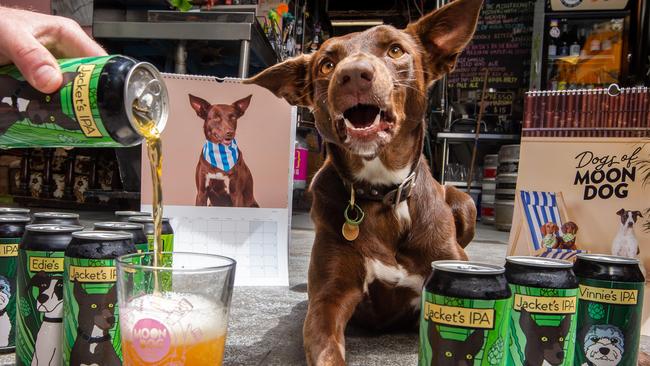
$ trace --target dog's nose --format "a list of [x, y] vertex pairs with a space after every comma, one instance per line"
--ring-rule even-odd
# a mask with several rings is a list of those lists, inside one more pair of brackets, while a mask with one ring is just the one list
[[599, 347], [599, 352], [604, 355], [608, 355], [608, 354], [610, 351], [610, 349], [605, 347], [601, 347], [600, 349]]
[[39, 296], [38, 294], [37, 300], [39, 303], [43, 303], [49, 300], [49, 296], [43, 293], [42, 292]]
[[368, 61], [359, 60], [358, 61], [350, 62], [344, 65], [339, 71], [338, 81], [339, 85], [345, 89], [360, 91], [367, 91], [371, 87], [374, 76], [374, 71], [373, 67]]

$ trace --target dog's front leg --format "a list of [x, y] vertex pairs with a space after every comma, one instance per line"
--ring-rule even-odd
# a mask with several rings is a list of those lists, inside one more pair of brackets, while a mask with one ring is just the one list
[[208, 197], [207, 190], [208, 190], [207, 183], [207, 173], [202, 167], [201, 160], [197, 165], [195, 176], [196, 187], [197, 191], [195, 203], [196, 206], [207, 206], [207, 201]]

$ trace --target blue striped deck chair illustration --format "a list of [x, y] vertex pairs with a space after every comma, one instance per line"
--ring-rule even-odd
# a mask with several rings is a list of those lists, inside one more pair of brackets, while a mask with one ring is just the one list
[[[519, 230], [523, 230], [522, 235], [527, 235], [530, 246], [530, 254], [535, 256], [568, 260], [574, 261], [577, 254], [588, 251], [582, 250], [560, 249], [547, 248], [542, 242], [543, 236], [540, 230], [543, 225], [549, 222], [553, 222], [561, 227], [563, 223], [569, 221], [565, 203], [561, 192], [519, 191], [517, 199], [519, 203], [521, 225], [514, 225]], [[560, 231], [560, 235], [564, 234]]]

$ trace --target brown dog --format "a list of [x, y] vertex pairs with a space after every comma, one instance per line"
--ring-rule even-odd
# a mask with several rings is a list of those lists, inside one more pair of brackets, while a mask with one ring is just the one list
[[542, 243], [544, 247], [556, 249], [558, 245], [559, 229], [558, 225], [553, 222], [548, 222], [540, 227], [540, 232], [542, 235]]
[[206, 140], [196, 168], [195, 180], [197, 189], [196, 206], [208, 206], [259, 207], [254, 197], [252, 175], [243, 158], [241, 151], [237, 146], [235, 138], [238, 119], [243, 116], [250, 103], [252, 95], [237, 101], [230, 105], [218, 104], [212, 105], [203, 99], [190, 94], [189, 99], [192, 107], [200, 118], [204, 121], [203, 127]]
[[558, 248], [563, 249], [577, 250], [576, 241], [576, 236], [578, 229], [577, 223], [570, 221], [562, 225], [562, 231], [563, 235], [558, 239]]
[[[431, 272], [431, 261], [443, 259], [467, 260], [463, 247], [473, 238], [477, 211], [470, 197], [451, 187], [443, 187], [433, 179], [422, 153], [425, 128], [426, 89], [436, 80], [453, 70], [458, 55], [472, 38], [482, 0], [457, 0], [401, 30], [388, 26], [378, 26], [365, 31], [327, 40], [316, 53], [297, 57], [269, 68], [247, 82], [263, 86], [292, 104], [312, 107], [318, 130], [325, 140], [328, 158], [312, 182], [313, 203], [311, 215], [315, 224], [316, 236], [312, 251], [308, 283], [309, 305], [303, 331], [307, 360], [310, 365], [345, 365], [344, 331], [349, 320], [373, 329], [414, 327], [417, 323], [420, 307], [420, 295], [424, 281]], [[356, 239], [346, 240], [342, 235], [343, 216], [353, 190], [365, 216]]]

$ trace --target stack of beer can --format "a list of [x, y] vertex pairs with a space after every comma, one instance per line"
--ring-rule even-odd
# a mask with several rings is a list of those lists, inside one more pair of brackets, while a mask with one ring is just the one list
[[[138, 222], [150, 218], [150, 214], [136, 211], [117, 211], [115, 222], [96, 222], [92, 231], [85, 231], [79, 220], [79, 215], [73, 213], [41, 212], [30, 215], [30, 210], [22, 208], [0, 208], [0, 352], [16, 351], [16, 365], [73, 364], [120, 365], [122, 360], [116, 283], [117, 279], [116, 258], [123, 255], [150, 250], [153, 239], [153, 226]], [[173, 232], [168, 220], [163, 233], [169, 250], [173, 250]]]
[[637, 361], [645, 279], [636, 259], [594, 254], [579, 254], [575, 264], [557, 259], [534, 257], [507, 257], [505, 267], [475, 262], [451, 261], [432, 262], [433, 272], [426, 282], [423, 291], [420, 324], [419, 365], [564, 365], [636, 365]]

